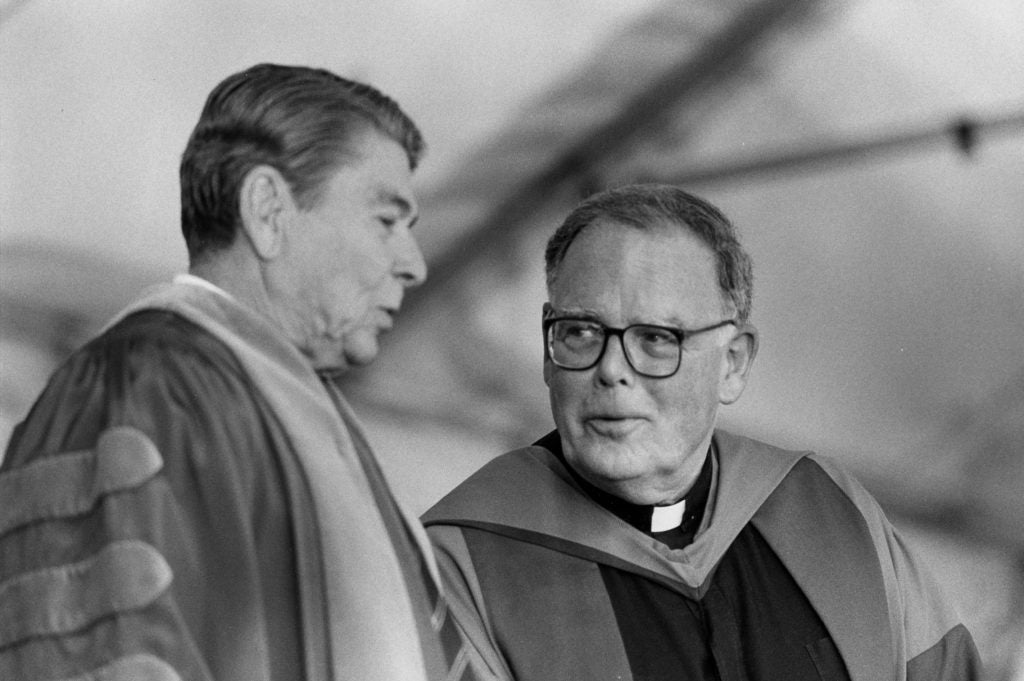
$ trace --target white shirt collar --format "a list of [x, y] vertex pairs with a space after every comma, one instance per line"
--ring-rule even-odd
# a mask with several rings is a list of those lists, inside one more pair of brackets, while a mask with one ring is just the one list
[[185, 284], [198, 286], [223, 296], [229, 299], [234, 298], [226, 291], [205, 279], [190, 273], [182, 273], [174, 276], [173, 283], [178, 284]]
[[655, 532], [662, 532], [674, 529], [681, 525], [685, 511], [686, 500], [684, 499], [676, 503], [668, 506], [654, 506], [651, 521], [651, 526], [650, 531]]

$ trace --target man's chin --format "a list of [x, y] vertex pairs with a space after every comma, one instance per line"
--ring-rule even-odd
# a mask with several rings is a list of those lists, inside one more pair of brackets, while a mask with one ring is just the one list
[[360, 339], [357, 341], [346, 345], [341, 354], [341, 361], [345, 364], [346, 368], [367, 366], [372, 363], [378, 356], [380, 349], [376, 337], [366, 339]]
[[584, 441], [574, 453], [567, 453], [567, 457], [574, 468], [590, 481], [600, 487], [617, 486], [635, 478], [642, 473], [642, 467], [636, 465], [632, 460], [632, 451], [615, 443]]
[[379, 347], [375, 338], [370, 341], [361, 338], [359, 342], [355, 342], [342, 345], [327, 346], [314, 349], [309, 355], [315, 370], [321, 373], [342, 373], [350, 369], [368, 365], [374, 361], [379, 353]]

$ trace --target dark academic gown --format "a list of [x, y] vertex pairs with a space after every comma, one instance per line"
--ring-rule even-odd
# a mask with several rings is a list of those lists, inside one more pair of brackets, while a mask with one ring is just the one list
[[394, 502], [350, 411], [329, 379], [322, 381], [277, 329], [224, 295], [194, 284], [176, 284], [157, 291], [125, 311], [118, 321], [61, 366], [12, 438], [0, 472], [0, 680], [61, 679], [231, 681], [378, 679], [446, 680], [452, 662], [464, 671], [467, 660], [451, 618], [437, 599], [436, 570], [423, 529]]
[[[478, 648], [486, 650], [491, 666], [516, 681], [564, 680], [719, 679], [723, 681], [818, 678], [839, 681], [938, 681], [979, 678], [978, 656], [969, 633], [945, 604], [932, 581], [866, 491], [831, 462], [811, 454], [786, 451], [717, 430], [713, 440], [712, 478], [701, 524], [681, 549], [629, 523], [568, 470], [558, 453], [557, 435], [493, 460], [428, 511], [423, 519], [433, 542], [452, 606]], [[678, 669], [665, 668], [677, 659]]]

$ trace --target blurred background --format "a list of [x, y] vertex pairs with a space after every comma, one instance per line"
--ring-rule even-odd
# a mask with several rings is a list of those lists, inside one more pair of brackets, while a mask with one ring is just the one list
[[724, 413], [725, 426], [775, 443], [834, 456], [854, 471], [929, 559], [975, 633], [991, 681], [1024, 681], [1024, 39], [1024, 3], [1014, 0], [597, 0], [579, 3], [532, 0], [264, 0], [259, 2], [180, 0], [0, 0], [0, 444], [4, 444], [57, 363], [146, 286], [187, 268], [178, 222], [178, 159], [208, 91], [227, 74], [261, 61], [315, 65], [373, 83], [395, 98], [422, 128], [431, 149], [416, 179], [423, 215], [416, 230], [432, 271], [426, 285], [412, 293], [376, 364], [346, 376], [344, 385], [403, 501], [420, 513], [480, 465], [505, 450], [530, 443], [552, 427], [541, 372], [542, 249], [546, 238], [580, 197], [608, 185], [640, 180], [677, 183], [714, 201], [736, 222], [756, 263], [755, 321], [763, 337], [748, 393]]

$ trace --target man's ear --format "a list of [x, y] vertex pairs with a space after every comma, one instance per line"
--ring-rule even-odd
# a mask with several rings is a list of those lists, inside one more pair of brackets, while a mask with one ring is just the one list
[[755, 327], [749, 324], [745, 324], [740, 327], [727, 345], [722, 370], [722, 375], [719, 386], [719, 399], [722, 404], [732, 404], [740, 397], [747, 383], [749, 373], [758, 349], [758, 333]]
[[272, 260], [280, 254], [283, 245], [285, 228], [297, 208], [290, 186], [277, 169], [267, 165], [259, 165], [250, 170], [243, 179], [239, 195], [239, 207], [243, 231], [260, 260]]

